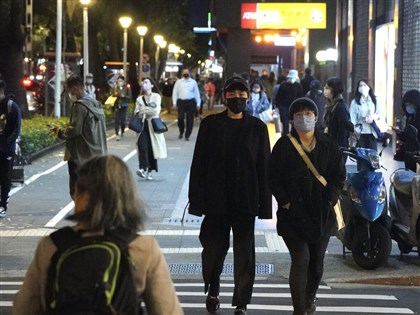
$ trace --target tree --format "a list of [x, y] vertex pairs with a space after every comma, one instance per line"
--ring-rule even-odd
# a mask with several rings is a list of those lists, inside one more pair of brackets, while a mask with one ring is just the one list
[[7, 82], [7, 93], [11, 93], [14, 94], [22, 110], [24, 116], [28, 115], [28, 108], [26, 98], [26, 92], [21, 83], [21, 80], [23, 76], [23, 48], [25, 41], [25, 36], [24, 25], [21, 24], [24, 20], [25, 4], [25, 0], [0, 0], [0, 41], [1, 45], [0, 54], [0, 73], [5, 81]]

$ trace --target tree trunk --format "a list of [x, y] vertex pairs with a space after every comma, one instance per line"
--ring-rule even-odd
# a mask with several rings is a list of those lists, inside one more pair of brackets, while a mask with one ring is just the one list
[[10, 93], [15, 95], [16, 100], [20, 106], [24, 118], [29, 116], [28, 106], [26, 98], [26, 91], [22, 84], [23, 72], [23, 48], [25, 40], [24, 26], [20, 23], [24, 20], [25, 8], [25, 0], [0, 0], [0, 42], [2, 46], [0, 50], [0, 73], [7, 84], [7, 89], [6, 93]]

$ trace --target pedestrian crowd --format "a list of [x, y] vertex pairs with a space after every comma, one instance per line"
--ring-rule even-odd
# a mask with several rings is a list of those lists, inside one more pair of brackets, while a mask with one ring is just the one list
[[[206, 310], [214, 314], [220, 307], [220, 279], [225, 259], [230, 247], [230, 232], [233, 232], [234, 288], [232, 299], [235, 315], [245, 315], [251, 300], [255, 277], [255, 219], [272, 219], [272, 195], [278, 204], [276, 229], [288, 248], [291, 259], [289, 281], [294, 315], [310, 315], [316, 312], [316, 294], [323, 274], [325, 253], [331, 236], [337, 229], [333, 207], [337, 202], [346, 177], [345, 160], [339, 147], [349, 147], [353, 135], [355, 145], [376, 150], [386, 128], [383, 104], [378, 101], [369, 82], [364, 79], [358, 81], [350, 107], [343, 98], [344, 87], [341, 79], [331, 76], [323, 85], [307, 68], [301, 81], [298, 71], [293, 69], [275, 79], [275, 74], [264, 69], [260, 78], [257, 71], [228, 78], [221, 89], [221, 100], [226, 107], [224, 111], [201, 117], [204, 104], [212, 111], [219, 90], [211, 77], [204, 84], [198, 75], [194, 81], [188, 69], [184, 68], [180, 80], [171, 78], [159, 87], [151, 77], [143, 78], [133, 113], [141, 118], [142, 130], [137, 133], [138, 165], [137, 176], [152, 181], [152, 171], [158, 172], [157, 160], [168, 157], [164, 134], [156, 130], [153, 119], [160, 119], [161, 109], [177, 110], [179, 138], [189, 142], [193, 129], [195, 115], [199, 114], [201, 119], [191, 165], [188, 192], [190, 214], [204, 217], [200, 228], [199, 239], [203, 248], [201, 256]], [[73, 235], [63, 240], [54, 235], [43, 238], [38, 245], [21, 289], [15, 297], [13, 314], [55, 314], [60, 307], [62, 292], [51, 294], [48, 283], [54, 278], [57, 261], [73, 246], [82, 246], [92, 239], [115, 243], [122, 256], [129, 256], [135, 291], [145, 305], [148, 314], [183, 314], [164, 257], [155, 240], [136, 234], [145, 226], [145, 207], [128, 168], [120, 158], [107, 154], [105, 119], [102, 107], [96, 98], [92, 75], [88, 74], [86, 82], [75, 74], [66, 80], [66, 91], [72, 104], [69, 123], [66, 127], [48, 126], [58, 137], [66, 141], [64, 158], [68, 163], [70, 195], [75, 204], [74, 214], [68, 217], [75, 225], [56, 235]], [[6, 95], [6, 82], [0, 79], [0, 217], [6, 216], [11, 181], [10, 176], [16, 144], [20, 131], [21, 112], [12, 95]], [[132, 97], [130, 86], [121, 74], [113, 88], [116, 140], [124, 137], [128, 104]], [[406, 93], [402, 100], [407, 123], [419, 128], [420, 92], [414, 90]], [[281, 136], [271, 151], [265, 112], [278, 111], [282, 125]], [[106, 303], [99, 297], [85, 304], [93, 308], [107, 307], [111, 310], [123, 309], [127, 303], [111, 296]], [[121, 289], [127, 284], [116, 281], [115, 290]], [[406, 130], [397, 130], [397, 134], [404, 140]], [[323, 183], [317, 174], [325, 179]]]

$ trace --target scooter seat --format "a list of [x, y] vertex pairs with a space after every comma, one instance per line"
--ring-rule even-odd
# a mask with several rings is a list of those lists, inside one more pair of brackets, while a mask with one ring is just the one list
[[406, 196], [411, 196], [412, 192], [412, 182], [413, 178], [417, 175], [416, 173], [410, 170], [397, 170], [394, 175], [393, 180], [393, 184], [396, 190], [403, 194], [408, 195]]

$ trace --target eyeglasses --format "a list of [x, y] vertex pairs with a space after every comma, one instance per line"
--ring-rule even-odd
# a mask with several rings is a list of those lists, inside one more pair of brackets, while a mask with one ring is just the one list
[[315, 114], [315, 112], [313, 111], [307, 110], [303, 110], [305, 111], [300, 111], [293, 114], [293, 115], [297, 117], [308, 116], [314, 116]]

